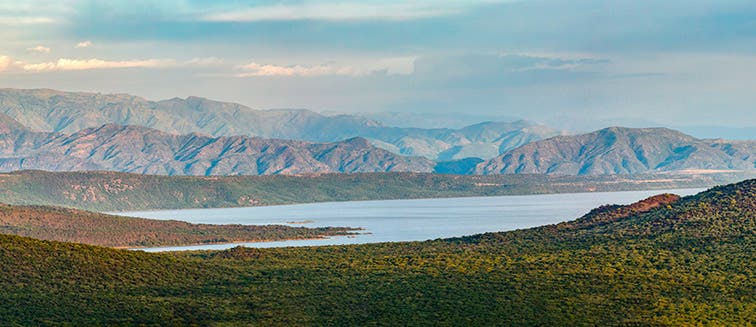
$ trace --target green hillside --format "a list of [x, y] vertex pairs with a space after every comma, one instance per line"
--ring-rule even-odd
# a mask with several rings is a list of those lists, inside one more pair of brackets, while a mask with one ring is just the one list
[[249, 176], [203, 177], [160, 176], [107, 172], [65, 172], [22, 171], [0, 175], [0, 203], [31, 205], [52, 205], [102, 211], [112, 211], [268, 205], [332, 201], [370, 200], [526, 194], [659, 189], [685, 187], [705, 187], [742, 180], [749, 176], [737, 174], [685, 175], [624, 175], [583, 177], [579, 176], [512, 175], [475, 176], [410, 173], [326, 174], [292, 176]]
[[608, 325], [640, 326], [693, 325], [750, 326], [756, 319], [756, 255], [756, 180], [750, 180], [679, 199], [667, 194], [630, 206], [604, 206], [573, 222], [522, 230], [432, 241], [304, 248], [249, 249], [237, 248], [226, 251], [154, 254], [38, 240], [13, 236], [0, 236], [0, 317], [5, 324], [40, 325], [213, 325], [222, 326], [273, 325], [511, 325], [523, 326]]

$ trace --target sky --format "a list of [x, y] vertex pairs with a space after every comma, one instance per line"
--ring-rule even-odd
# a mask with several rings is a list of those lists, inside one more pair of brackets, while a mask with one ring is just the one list
[[305, 108], [323, 112], [366, 113], [385, 112], [492, 117], [517, 117], [554, 124], [579, 125], [588, 121], [617, 125], [644, 125], [756, 127], [756, 1], [537, 0], [295, 1], [224, 1], [172, 0], [154, 1], [0, 0], [0, 87], [41, 88], [109, 93], [130, 93], [154, 100], [193, 95], [241, 103], [254, 108]]

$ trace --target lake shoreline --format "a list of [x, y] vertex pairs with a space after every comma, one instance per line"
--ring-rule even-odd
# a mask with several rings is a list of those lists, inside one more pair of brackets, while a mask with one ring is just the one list
[[[298, 238], [271, 239], [257, 240], [243, 240], [223, 242], [198, 243], [190, 244], [158, 246], [142, 246], [138, 247], [130, 246], [122, 246], [110, 247], [108, 248], [140, 251], [147, 249], [173, 248], [201, 246], [242, 244], [255, 243], [269, 243], [274, 242], [297, 241], [318, 240], [329, 239], [335, 237], [346, 237], [364, 235], [361, 233], [352, 233], [354, 234], [332, 235], [318, 237]], [[360, 227], [354, 230], [362, 230]], [[169, 253], [174, 251], [165, 251]], [[180, 249], [175, 251], [181, 251]], [[363, 233], [368, 234], [370, 233]]]
[[[268, 247], [315, 246], [414, 241], [420, 241], [543, 226], [570, 220], [583, 215], [592, 209], [607, 204], [629, 204], [660, 193], [675, 193], [683, 196], [697, 193], [702, 189], [661, 189], [663, 190], [549, 194], [485, 197], [465, 197], [437, 199], [419, 199], [298, 204], [294, 205], [238, 208], [188, 209], [169, 211], [128, 212], [123, 214], [152, 219], [180, 219], [191, 223], [214, 224], [241, 224], [250, 225], [283, 224], [287, 222], [313, 220], [313, 227], [342, 226], [358, 226], [364, 231], [355, 238], [341, 237], [332, 237], [307, 240], [299, 239], [283, 241], [259, 242], [231, 242], [224, 245], [240, 245], [259, 248]], [[202, 244], [194, 246], [183, 246], [151, 247], [142, 249], [157, 251], [192, 250], [222, 250], [230, 246]]]

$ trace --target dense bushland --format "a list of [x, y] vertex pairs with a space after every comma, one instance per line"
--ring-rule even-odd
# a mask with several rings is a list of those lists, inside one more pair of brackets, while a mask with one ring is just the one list
[[153, 254], [0, 235], [0, 321], [29, 325], [90, 324], [201, 325], [533, 325], [615, 325], [638, 326], [673, 325], [720, 325], [747, 326], [756, 321], [756, 255], [756, 179], [721, 187], [680, 199], [665, 194], [633, 206], [604, 207], [574, 221], [531, 229], [431, 241], [303, 248], [250, 249], [238, 248], [222, 251]]
[[498, 175], [484, 176], [409, 173], [324, 174], [293, 176], [240, 176], [206, 177], [162, 176], [106, 172], [65, 172], [22, 171], [0, 175], [0, 203], [27, 205], [52, 205], [102, 211], [123, 211], [134, 210], [248, 206], [337, 201], [397, 199], [579, 192], [662, 189], [685, 187], [705, 187], [742, 180], [748, 177], [737, 174], [685, 175], [618, 175], [596, 176]]

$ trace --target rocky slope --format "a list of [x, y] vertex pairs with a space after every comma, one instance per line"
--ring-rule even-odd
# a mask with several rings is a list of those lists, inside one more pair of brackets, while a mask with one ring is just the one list
[[4, 124], [0, 121], [0, 133], [0, 171], [9, 171], [25, 169], [38, 169], [54, 171], [105, 170], [151, 174], [180, 175], [257, 175], [344, 172], [383, 172], [404, 171], [431, 172], [435, 163], [425, 158], [400, 156], [372, 146], [365, 139], [355, 138], [333, 143], [313, 143], [242, 136], [214, 137], [198, 134], [178, 135], [138, 126], [105, 125], [95, 128], [88, 128], [71, 134], [34, 132], [16, 128], [11, 119]]
[[144, 126], [175, 134], [203, 133], [215, 136], [247, 135], [268, 138], [292, 139], [316, 142], [334, 142], [355, 137], [364, 137], [376, 145], [396, 153], [423, 156], [433, 159], [450, 160], [468, 157], [490, 158], [528, 142], [560, 134], [557, 130], [523, 121], [508, 123], [484, 123], [459, 129], [438, 128], [432, 129], [387, 127], [373, 120], [353, 115], [326, 116], [307, 110], [257, 110], [238, 104], [214, 101], [198, 97], [176, 98], [160, 101], [151, 101], [131, 95], [65, 92], [43, 89], [32, 90], [0, 89], [0, 111], [34, 131], [71, 133], [87, 128], [109, 124]]
[[583, 175], [608, 174], [626, 174], [681, 171], [706, 171], [727, 170], [750, 171], [756, 170], [756, 141], [702, 140], [667, 128], [631, 128], [611, 127], [591, 133], [573, 136], [559, 136], [525, 145], [477, 165], [474, 172], [481, 174], [525, 173]]

